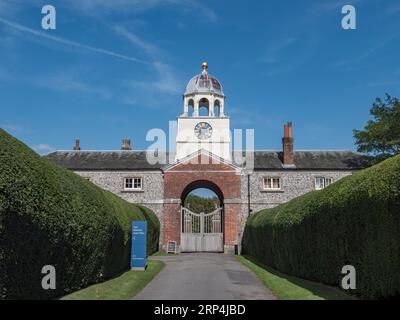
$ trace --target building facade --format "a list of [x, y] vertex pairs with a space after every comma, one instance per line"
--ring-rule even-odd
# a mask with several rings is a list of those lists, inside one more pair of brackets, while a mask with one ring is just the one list
[[[130, 139], [124, 139], [120, 151], [82, 151], [77, 140], [74, 150], [53, 152], [45, 156], [49, 160], [73, 171], [100, 187], [114, 193], [130, 202], [142, 204], [155, 212], [160, 221], [161, 229], [160, 242], [165, 250], [169, 241], [175, 242], [178, 249], [182, 248], [186, 251], [203, 251], [234, 252], [239, 250], [245, 223], [249, 215], [265, 208], [271, 208], [306, 193], [324, 188], [329, 185], [356, 171], [366, 167], [367, 163], [360, 154], [349, 151], [294, 151], [294, 141], [291, 122], [285, 125], [282, 141], [282, 150], [274, 151], [231, 152], [230, 120], [225, 111], [225, 96], [220, 82], [207, 72], [208, 65], [204, 63], [200, 74], [190, 80], [185, 91], [183, 113], [177, 118], [178, 126], [176, 142], [176, 152], [146, 151], [131, 150]], [[189, 192], [199, 188], [206, 188], [216, 192], [222, 206], [211, 214], [195, 214], [183, 206], [184, 201]], [[164, 160], [154, 162], [154, 158]]]

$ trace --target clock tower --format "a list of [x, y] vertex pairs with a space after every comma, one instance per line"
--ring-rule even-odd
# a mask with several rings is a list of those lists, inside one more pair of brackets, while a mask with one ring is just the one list
[[208, 65], [205, 61], [202, 65], [202, 73], [194, 77], [188, 82], [184, 96], [184, 111], [182, 115], [178, 117], [176, 147], [176, 160], [180, 160], [188, 156], [201, 149], [208, 151], [217, 156], [228, 161], [231, 161], [230, 148], [230, 119], [226, 116], [224, 111], [225, 97], [221, 83], [213, 76], [208, 73]]

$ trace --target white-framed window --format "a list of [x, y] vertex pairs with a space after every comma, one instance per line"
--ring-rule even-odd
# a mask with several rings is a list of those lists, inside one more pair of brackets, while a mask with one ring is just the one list
[[315, 189], [317, 190], [321, 190], [325, 188], [331, 184], [333, 183], [333, 179], [331, 178], [320, 177], [316, 177], [315, 180]]
[[141, 177], [126, 177], [128, 178], [124, 178], [124, 190], [135, 190], [135, 191], [144, 189], [143, 188], [143, 178]]
[[331, 178], [325, 178], [325, 187], [327, 187], [331, 184], [333, 183], [333, 179]]
[[279, 177], [266, 177], [264, 178], [263, 179], [263, 189], [265, 190], [269, 190], [273, 191], [280, 190], [282, 189], [282, 185], [281, 178]]

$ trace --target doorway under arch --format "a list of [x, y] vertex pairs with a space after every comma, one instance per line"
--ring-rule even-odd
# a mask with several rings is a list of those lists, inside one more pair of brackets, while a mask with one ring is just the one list
[[183, 191], [181, 197], [181, 252], [224, 252], [223, 244], [224, 240], [223, 232], [224, 228], [223, 201], [223, 195], [219, 187], [210, 181], [201, 180], [190, 183]]

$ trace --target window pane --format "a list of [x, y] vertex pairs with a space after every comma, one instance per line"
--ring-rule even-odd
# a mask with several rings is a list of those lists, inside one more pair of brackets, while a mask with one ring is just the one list
[[281, 189], [281, 178], [264, 178], [264, 189], [273, 189], [271, 190]]
[[264, 188], [266, 189], [270, 189], [272, 187], [272, 183], [270, 178], [265, 178], [264, 181]]
[[142, 179], [140, 178], [135, 178], [134, 181], [134, 189], [141, 189], [142, 187]]
[[125, 188], [130, 189], [132, 188], [132, 178], [126, 178], [125, 181]]
[[318, 191], [319, 190], [324, 188], [324, 178], [316, 178], [315, 181], [315, 187]]
[[326, 179], [325, 180], [325, 185], [326, 187], [333, 183], [333, 179], [332, 178], [328, 178]]

